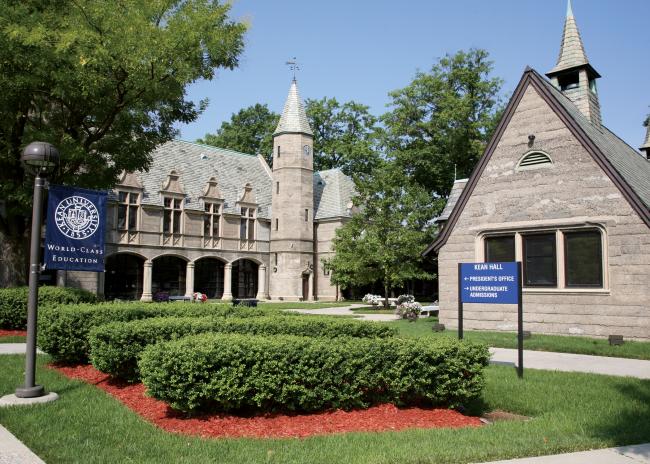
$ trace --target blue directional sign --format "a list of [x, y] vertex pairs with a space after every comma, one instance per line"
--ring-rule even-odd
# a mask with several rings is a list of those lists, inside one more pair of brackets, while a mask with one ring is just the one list
[[487, 263], [462, 263], [460, 267], [459, 283], [462, 303], [503, 304], [518, 304], [520, 279], [518, 275], [517, 262], [489, 262]]

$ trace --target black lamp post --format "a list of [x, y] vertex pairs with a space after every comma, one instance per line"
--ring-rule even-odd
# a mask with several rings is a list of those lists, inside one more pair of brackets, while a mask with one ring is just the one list
[[21, 158], [26, 170], [35, 174], [31, 231], [28, 309], [27, 326], [27, 340], [25, 382], [24, 386], [16, 389], [15, 394], [17, 398], [32, 398], [44, 396], [44, 387], [35, 384], [36, 342], [38, 301], [38, 281], [40, 273], [40, 244], [43, 206], [42, 202], [44, 182], [44, 176], [53, 171], [59, 162], [59, 151], [52, 145], [45, 142], [32, 142], [23, 151]]

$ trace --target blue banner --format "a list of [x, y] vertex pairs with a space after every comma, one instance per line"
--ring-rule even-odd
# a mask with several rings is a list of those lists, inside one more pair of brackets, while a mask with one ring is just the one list
[[106, 192], [82, 189], [74, 187], [56, 186], [50, 186], [48, 203], [44, 263], [46, 269], [76, 270], [100, 272], [104, 272], [104, 254], [106, 203], [107, 196]]
[[461, 287], [461, 303], [504, 304], [518, 304], [520, 279], [518, 275], [517, 262], [490, 262], [486, 263], [462, 263], [460, 268], [459, 283]]

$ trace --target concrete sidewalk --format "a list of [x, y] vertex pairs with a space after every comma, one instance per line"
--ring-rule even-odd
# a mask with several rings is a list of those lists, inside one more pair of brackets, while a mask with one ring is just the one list
[[564, 454], [499, 461], [494, 461], [485, 464], [629, 464], [650, 463], [650, 444], [641, 444], [622, 447]]
[[[26, 350], [26, 343], [0, 343], [0, 355], [25, 354]], [[37, 354], [44, 354], [44, 352], [37, 348]], [[2, 464], [1, 460], [0, 464]]]
[[41, 459], [5, 428], [0, 424], [0, 464], [45, 464], [45, 462]]
[[399, 320], [398, 316], [394, 314], [360, 314], [352, 311], [353, 308], [359, 308], [366, 307], [369, 305], [363, 304], [354, 304], [344, 307], [338, 307], [314, 309], [290, 309], [286, 311], [298, 312], [302, 314], [320, 315], [339, 316], [353, 316], [361, 320], [378, 321], [382, 322]]
[[[580, 372], [619, 376], [628, 376], [643, 379], [650, 379], [650, 361], [643, 360], [574, 354], [524, 350], [524, 368], [564, 371], [565, 372]], [[517, 349], [490, 348], [491, 362], [497, 364], [510, 364], [515, 365], [517, 360]]]

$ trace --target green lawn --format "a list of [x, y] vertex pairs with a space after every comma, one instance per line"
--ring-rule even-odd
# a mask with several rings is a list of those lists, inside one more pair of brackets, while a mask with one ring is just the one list
[[26, 337], [24, 336], [18, 336], [13, 335], [9, 336], [0, 336], [0, 343], [25, 343], [26, 341]]
[[[642, 342], [626, 341], [622, 346], [610, 346], [607, 339], [598, 339], [574, 336], [544, 335], [533, 333], [531, 338], [524, 341], [524, 348], [529, 350], [562, 352], [593, 355], [619, 357], [638, 359], [650, 359], [650, 342]], [[431, 330], [433, 323], [437, 322], [437, 318], [423, 318], [414, 323], [403, 320], [389, 323], [396, 324], [400, 331], [401, 335], [411, 337], [458, 337], [455, 329], [437, 333]], [[469, 331], [464, 332], [465, 339], [484, 343], [490, 346], [505, 348], [517, 348], [517, 338], [515, 332], [497, 332]]]
[[334, 307], [344, 307], [348, 306], [353, 303], [345, 302], [262, 302], [258, 304], [257, 308], [268, 309], [318, 309]]
[[[76, 462], [101, 463], [219, 462], [224, 463], [432, 463], [437, 462], [462, 463], [573, 451], [650, 441], [650, 381], [584, 374], [573, 374], [528, 370], [524, 380], [517, 380], [514, 369], [502, 366], [489, 366], [483, 409], [502, 409], [533, 417], [529, 422], [504, 422], [476, 429], [450, 430], [418, 430], [378, 433], [354, 433], [304, 439], [200, 439], [171, 434], [153, 427], [99, 389], [81, 382], [69, 380], [54, 371], [43, 369], [42, 364], [49, 358], [39, 355], [38, 382], [62, 396], [57, 402], [26, 408], [0, 409], [0, 422], [49, 464]], [[0, 361], [0, 394], [10, 393], [22, 379], [24, 356], [1, 356]]]

